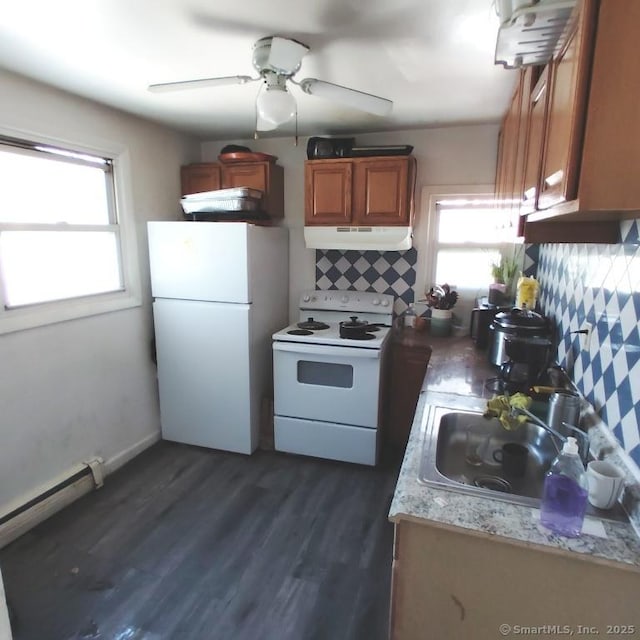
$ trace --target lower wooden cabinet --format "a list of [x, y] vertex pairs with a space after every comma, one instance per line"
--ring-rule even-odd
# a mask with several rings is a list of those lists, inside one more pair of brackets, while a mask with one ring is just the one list
[[400, 331], [393, 337], [392, 351], [389, 372], [388, 401], [385, 425], [385, 441], [390, 445], [405, 448], [412, 424], [420, 391], [422, 387], [431, 353], [428, 334], [415, 331], [407, 328]]
[[492, 640], [530, 635], [547, 638], [569, 637], [569, 628], [575, 637], [592, 638], [626, 634], [630, 638], [638, 633], [639, 616], [636, 596], [640, 587], [640, 573], [636, 567], [597, 559], [589, 555], [550, 549], [494, 535], [426, 521], [419, 523], [398, 517], [395, 521], [394, 551], [392, 577], [390, 640], [463, 640]]

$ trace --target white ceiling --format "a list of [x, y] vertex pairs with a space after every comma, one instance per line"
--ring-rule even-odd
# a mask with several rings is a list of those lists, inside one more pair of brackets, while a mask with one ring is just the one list
[[[268, 34], [292, 37], [312, 47], [295, 78], [313, 77], [391, 99], [395, 103], [390, 117], [374, 116], [292, 90], [298, 104], [298, 132], [302, 135], [352, 134], [468, 123], [497, 122], [504, 112], [515, 81], [515, 74], [493, 64], [498, 20], [490, 0], [54, 0], [0, 1], [0, 66], [63, 89], [209, 139], [251, 138], [255, 127], [255, 99], [260, 83], [155, 94], [147, 92], [147, 84], [227, 75], [256, 75], [251, 63], [252, 44]], [[292, 135], [295, 124], [289, 123], [262, 136]]]

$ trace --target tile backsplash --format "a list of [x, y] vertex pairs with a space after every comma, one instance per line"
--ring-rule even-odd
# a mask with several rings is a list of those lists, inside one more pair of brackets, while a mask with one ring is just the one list
[[[567, 370], [578, 387], [636, 464], [640, 465], [640, 244], [639, 236], [640, 220], [621, 222], [619, 244], [544, 244], [527, 248], [527, 255], [537, 263], [529, 268], [530, 273], [535, 272], [540, 283], [540, 303], [543, 313], [553, 319], [557, 328], [558, 360]], [[594, 327], [588, 351], [581, 348], [579, 334], [573, 333], [583, 327], [587, 322]]]
[[[528, 245], [525, 250], [524, 270], [526, 275], [536, 275], [540, 283], [540, 303], [543, 313], [555, 321], [558, 344], [557, 361], [565, 367], [578, 387], [636, 464], [640, 466], [640, 219], [621, 222], [620, 242], [616, 244], [554, 244]], [[417, 253], [416, 248], [398, 252], [316, 250], [316, 288], [372, 291], [396, 295], [395, 313], [400, 314], [414, 301], [413, 286], [416, 280]], [[579, 334], [571, 333], [583, 327], [586, 322], [594, 326], [589, 350], [581, 350]]]
[[389, 294], [396, 296], [394, 310], [396, 314], [402, 313], [414, 300], [413, 286], [416, 280], [417, 249], [413, 248], [403, 251], [316, 250], [316, 288], [320, 290], [338, 289]]

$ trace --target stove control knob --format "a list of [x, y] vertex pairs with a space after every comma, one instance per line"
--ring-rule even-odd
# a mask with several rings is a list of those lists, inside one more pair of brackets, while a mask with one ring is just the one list
[[303, 297], [303, 301], [305, 302], [309, 302], [311, 298], [309, 295], [304, 295]]
[[380, 305], [380, 300], [378, 298], [374, 298], [372, 301], [372, 303], [375, 307], [376, 306]]
[[345, 295], [341, 297], [341, 302], [343, 303], [347, 303], [349, 300], [348, 296], [346, 295]]
[[385, 299], [385, 300], [382, 301], [382, 306], [384, 307], [388, 307], [389, 305], [389, 301]]

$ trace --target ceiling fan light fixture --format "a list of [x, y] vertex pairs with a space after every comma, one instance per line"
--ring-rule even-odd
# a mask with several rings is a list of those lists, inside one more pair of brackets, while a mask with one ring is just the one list
[[296, 109], [296, 102], [293, 96], [283, 87], [276, 85], [268, 86], [258, 95], [256, 102], [256, 106], [259, 117], [264, 121], [278, 126], [288, 121], [295, 115]]

